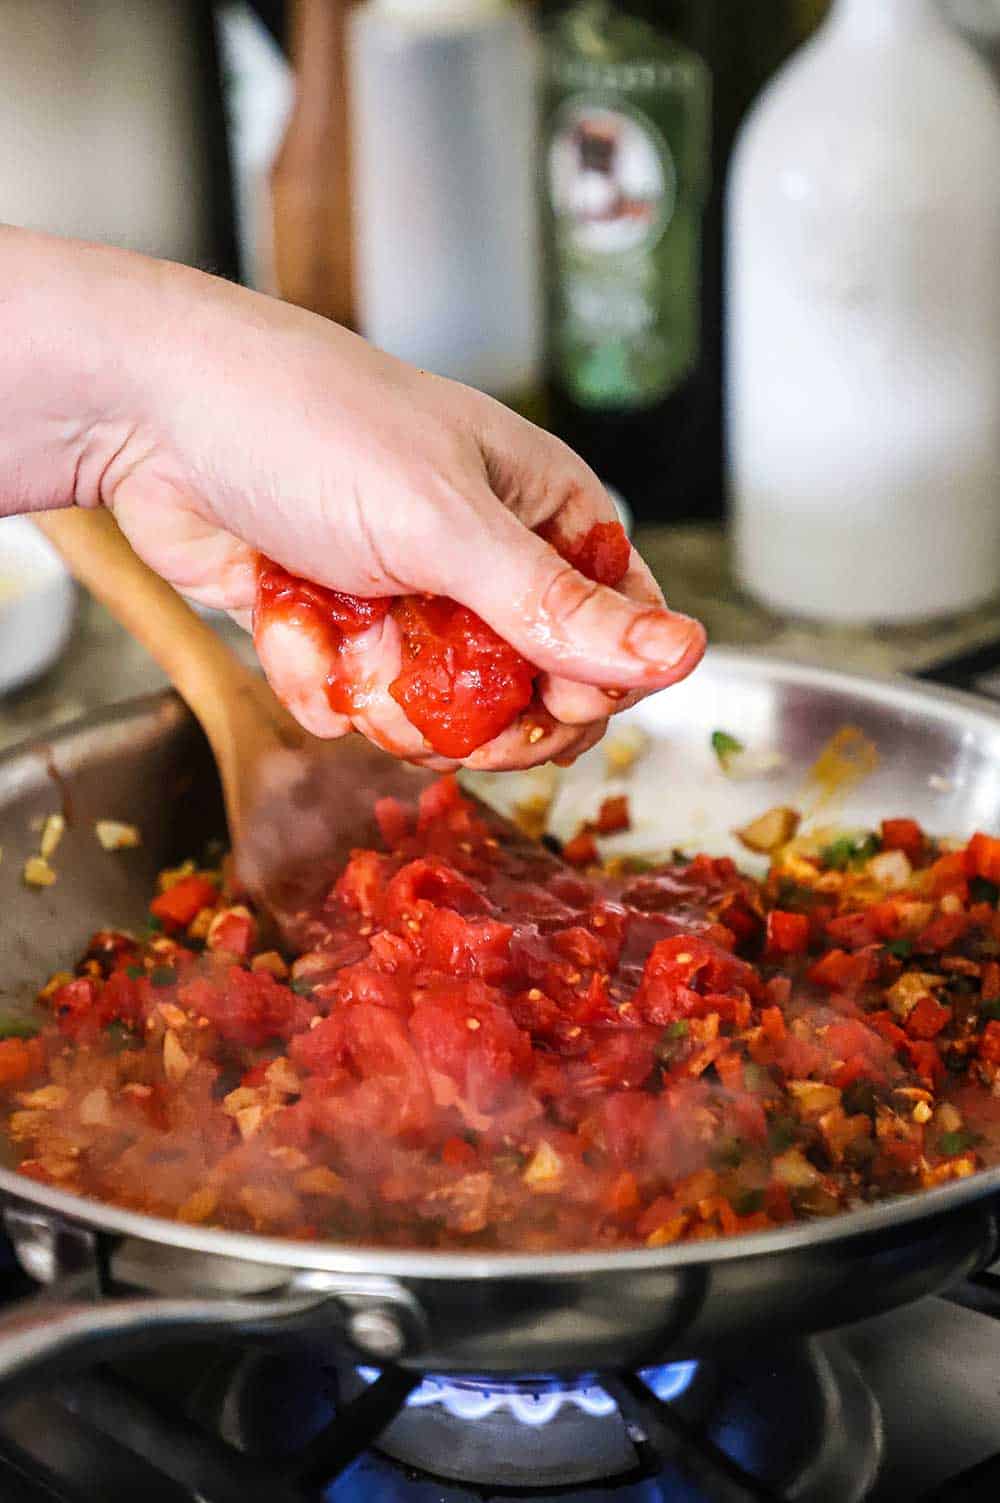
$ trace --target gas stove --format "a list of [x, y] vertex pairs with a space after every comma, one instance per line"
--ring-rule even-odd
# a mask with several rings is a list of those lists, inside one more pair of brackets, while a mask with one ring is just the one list
[[568, 1383], [539, 1377], [503, 1383], [375, 1371], [262, 1345], [172, 1346], [142, 1361], [98, 1367], [15, 1398], [0, 1409], [0, 1497], [7, 1503], [69, 1503], [141, 1499], [146, 1503], [482, 1503], [489, 1499], [561, 1499], [565, 1503], [754, 1503], [891, 1503], [901, 1499], [992, 1503], [1000, 1493], [1000, 1275], [991, 1272], [944, 1298], [932, 1298], [831, 1335], [698, 1362], [679, 1362], [628, 1374], [590, 1374]]

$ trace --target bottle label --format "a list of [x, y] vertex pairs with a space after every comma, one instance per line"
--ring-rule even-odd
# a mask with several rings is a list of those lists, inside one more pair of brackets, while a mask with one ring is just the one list
[[[664, 132], [644, 109], [605, 88], [599, 93], [576, 93], [562, 99], [550, 120], [546, 164], [551, 243], [550, 328], [553, 358], [559, 380], [574, 400], [585, 406], [624, 408], [649, 405], [669, 393], [693, 368], [698, 358], [700, 269], [700, 195], [684, 192], [675, 158]], [[643, 78], [648, 87], [667, 80]]]
[[598, 260], [653, 248], [672, 216], [676, 193], [676, 170], [668, 146], [651, 122], [638, 112], [602, 107], [583, 99], [569, 101], [559, 113], [549, 144], [548, 161], [550, 199], [566, 250]]

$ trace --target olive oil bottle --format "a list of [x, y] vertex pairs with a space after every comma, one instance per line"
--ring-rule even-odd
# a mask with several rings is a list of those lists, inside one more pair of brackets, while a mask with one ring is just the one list
[[551, 425], [626, 497], [642, 522], [721, 518], [724, 496], [722, 411], [724, 187], [732, 144], [743, 115], [777, 67], [814, 30], [827, 7], [824, 0], [627, 0], [542, 0], [545, 50], [543, 195], [546, 221], [547, 367]]
[[710, 183], [710, 74], [701, 55], [664, 33], [636, 8], [621, 9], [607, 0], [580, 0], [548, 22], [545, 60], [543, 172], [547, 246], [547, 356], [553, 425], [643, 517], [667, 516], [673, 509], [670, 496], [685, 468], [682, 446], [692, 411], [701, 353], [702, 221]]

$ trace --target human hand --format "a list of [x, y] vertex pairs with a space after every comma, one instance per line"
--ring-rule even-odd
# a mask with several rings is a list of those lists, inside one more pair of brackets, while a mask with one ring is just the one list
[[[11, 404], [45, 437], [22, 475], [27, 505], [108, 505], [139, 555], [183, 593], [251, 625], [259, 552], [314, 583], [363, 597], [422, 593], [448, 596], [471, 608], [540, 670], [529, 739], [522, 719], [464, 760], [476, 768], [507, 768], [576, 756], [599, 738], [610, 713], [689, 674], [705, 649], [702, 627], [667, 610], [650, 573], [635, 553], [618, 591], [594, 584], [568, 566], [534, 530], [548, 523], [573, 540], [616, 513], [594, 474], [567, 447], [482, 394], [405, 366], [323, 319], [193, 271], [116, 252], [29, 237], [35, 244], [33, 267], [51, 287], [78, 358], [69, 375], [39, 377], [36, 396], [22, 384]], [[388, 691], [401, 662], [398, 627], [388, 616], [352, 642], [351, 680], [363, 686], [350, 717], [332, 710], [323, 685], [331, 668], [328, 651], [316, 635], [279, 619], [256, 633], [261, 662], [275, 691], [307, 728], [323, 738], [342, 734], [352, 724], [395, 755], [442, 767]], [[28, 371], [45, 367], [34, 333]]]

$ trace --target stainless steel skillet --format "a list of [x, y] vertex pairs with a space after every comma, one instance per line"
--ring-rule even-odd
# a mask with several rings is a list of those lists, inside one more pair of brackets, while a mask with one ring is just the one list
[[[38, 1185], [0, 1167], [2, 1211], [22, 1265], [50, 1288], [0, 1317], [0, 1381], [40, 1376], [46, 1365], [209, 1330], [265, 1334], [352, 1348], [361, 1356], [418, 1370], [488, 1374], [625, 1369], [791, 1331], [821, 1330], [917, 1298], [986, 1265], [997, 1255], [1000, 1170], [859, 1212], [770, 1234], [654, 1250], [538, 1256], [422, 1253], [289, 1242], [158, 1221]], [[986, 703], [897, 681], [882, 682], [817, 671], [741, 654], [716, 652], [692, 679], [632, 713], [656, 741], [634, 774], [633, 802], [653, 844], [719, 847], [734, 823], [801, 794], [805, 773], [827, 737], [848, 722], [862, 729], [880, 749], [881, 767], [830, 817], [863, 824], [893, 813], [914, 815], [941, 834], [1000, 828], [1000, 715]], [[207, 833], [221, 833], [221, 806], [207, 750], [185, 709], [169, 694], [119, 707], [40, 746], [24, 746], [0, 761], [1, 1008], [28, 1006], [40, 976], [75, 958], [93, 928], [140, 921], [156, 869], [203, 845]], [[38, 842], [31, 821], [66, 802], [71, 824], [57, 855], [59, 882], [41, 894], [21, 887], [19, 867]], [[709, 748], [716, 728], [738, 735], [752, 752], [779, 750], [788, 762], [767, 779], [731, 780], [722, 775]], [[112, 855], [100, 851], [91, 826], [101, 816], [135, 821], [144, 831], [141, 849]]]

